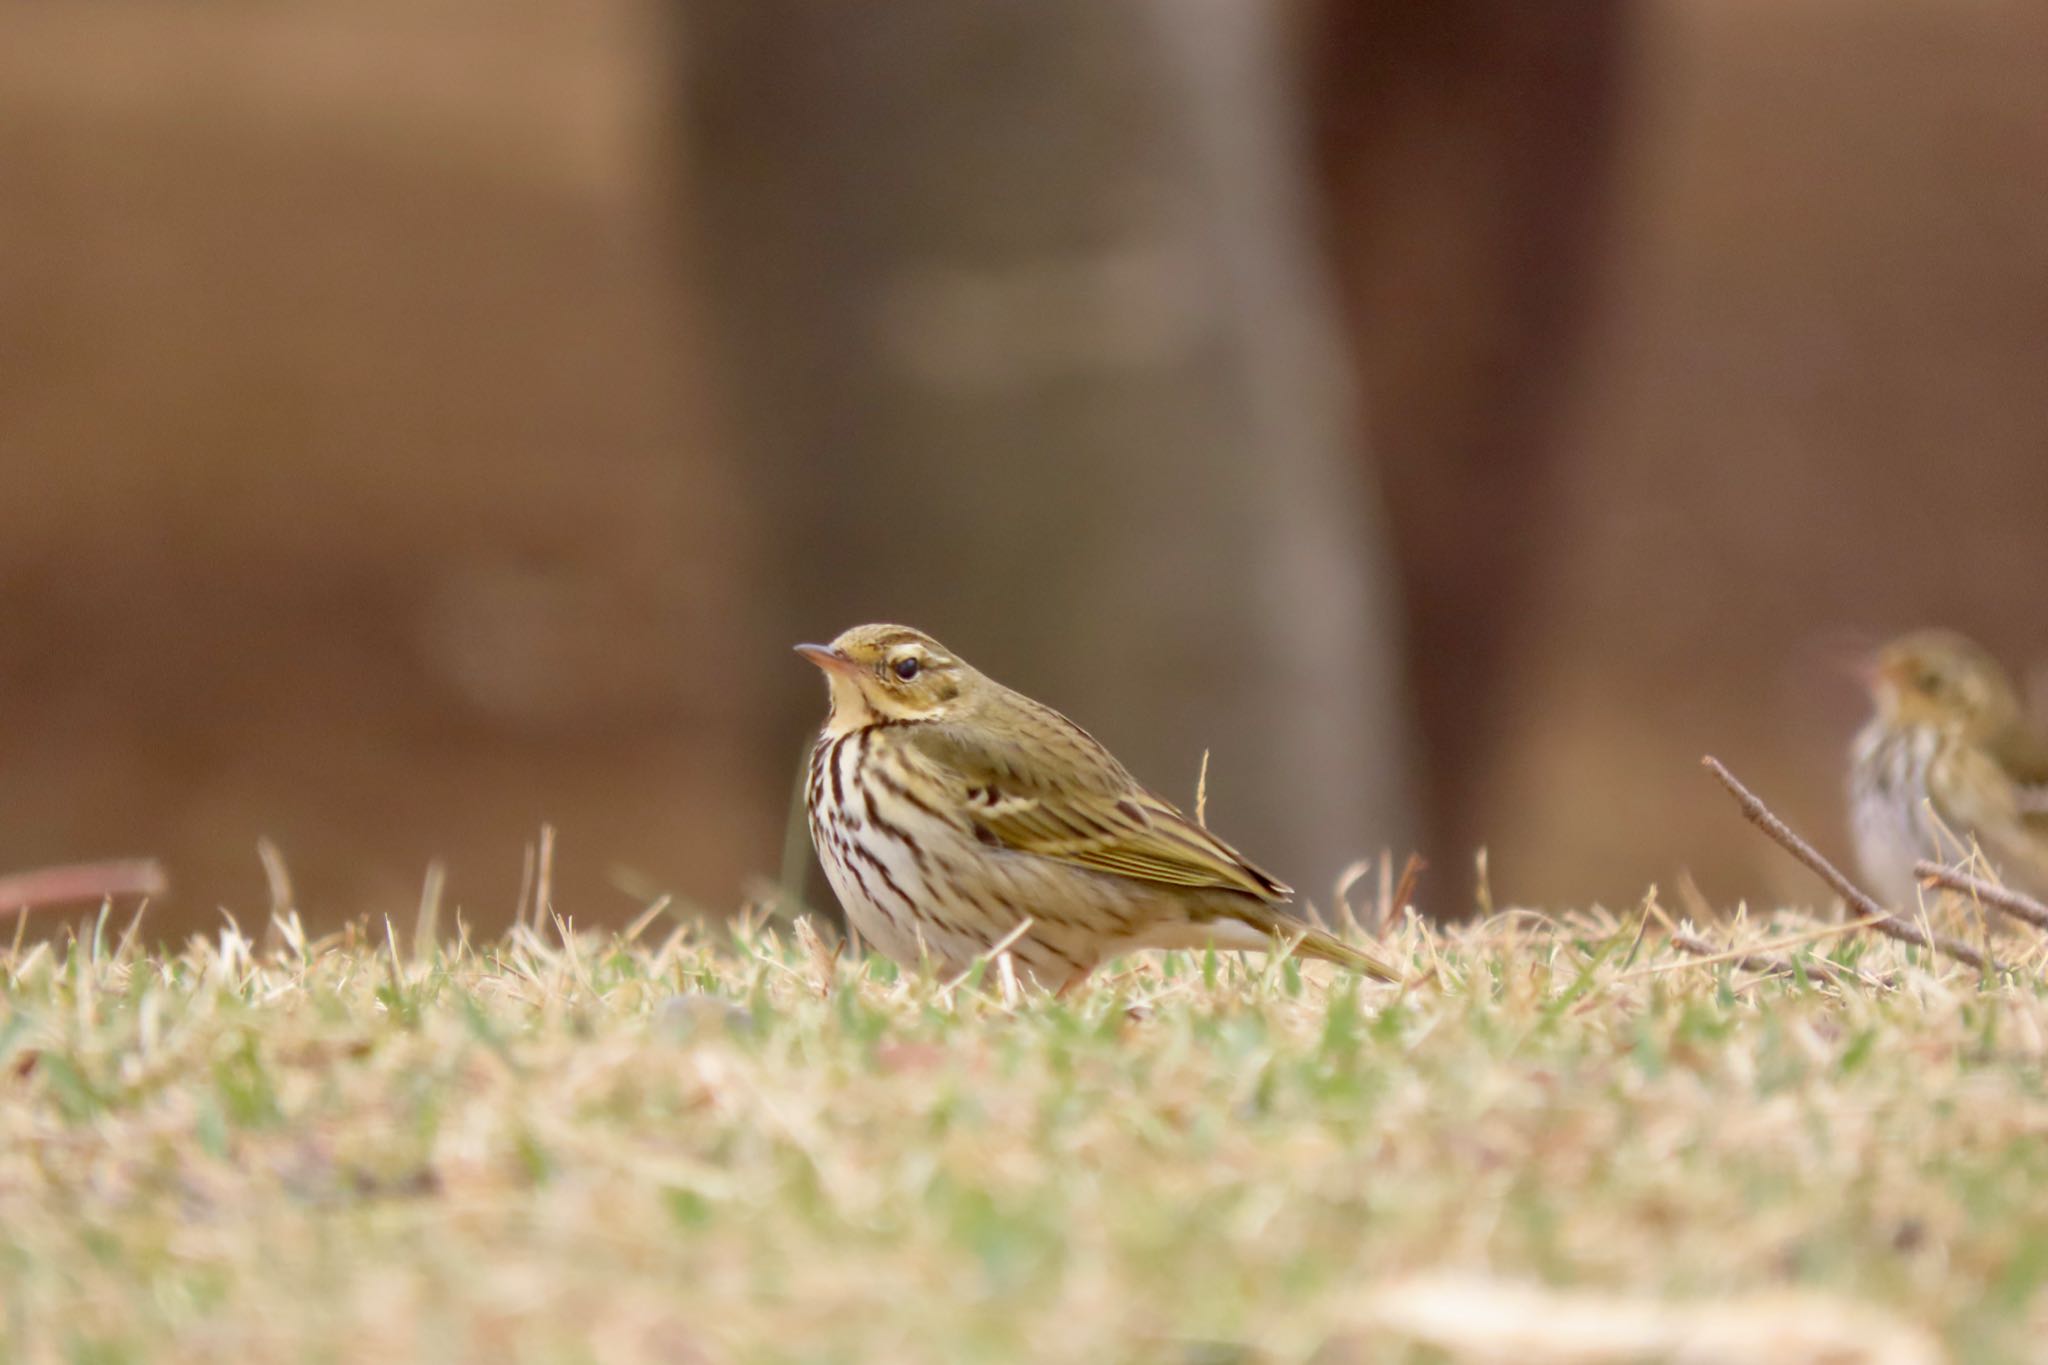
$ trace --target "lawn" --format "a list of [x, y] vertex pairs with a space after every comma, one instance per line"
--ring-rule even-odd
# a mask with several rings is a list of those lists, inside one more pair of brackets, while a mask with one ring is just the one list
[[[2017, 1361], [2040, 1357], [2048, 1331], [2048, 1010], [2038, 961], [2009, 939], [2000, 977], [1791, 912], [1699, 925], [1692, 938], [1652, 898], [1636, 910], [1550, 919], [1518, 912], [1443, 930], [1410, 920], [1382, 938], [1413, 978], [1405, 988], [1367, 985], [1318, 964], [1192, 955], [1127, 960], [1063, 1001], [987, 977], [947, 983], [831, 955], [805, 925], [704, 926], [652, 911], [628, 931], [580, 932], [558, 919], [484, 942], [363, 926], [310, 942], [293, 919], [148, 952], [106, 917], [0, 957], [0, 1212], [4, 1358], [25, 1361], [1378, 1361]], [[1698, 956], [1734, 942], [1751, 950], [1743, 961]]]

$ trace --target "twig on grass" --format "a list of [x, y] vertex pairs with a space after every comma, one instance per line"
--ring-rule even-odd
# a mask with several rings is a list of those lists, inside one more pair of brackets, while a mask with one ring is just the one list
[[1860, 889], [1790, 828], [1717, 759], [1709, 755], [1701, 761], [1736, 799], [1744, 816], [1818, 876], [1847, 903], [1870, 928], [1902, 942], [1946, 954], [1982, 973], [2002, 970], [1996, 960], [1962, 940], [1934, 932], [1891, 911]]
[[2048, 929], [2048, 905], [2026, 894], [1927, 860], [1915, 863], [1914, 872], [1924, 886], [1938, 886], [1965, 894], [2038, 928]]
[[[1673, 946], [1697, 959], [1691, 962], [1662, 964], [1641, 970], [1646, 974], [1674, 970], [1684, 966], [1704, 966], [1726, 961], [1746, 970], [1775, 975], [1791, 975], [1802, 972], [1809, 977], [1834, 985], [1842, 984], [1839, 968], [1820, 960], [1811, 958], [1799, 963], [1755, 950], [1721, 950], [1705, 939], [1684, 930], [1671, 932], [1669, 939]], [[1825, 935], [1803, 935], [1768, 947], [1802, 943]], [[1844, 932], [1863, 926], [1863, 922], [1851, 922], [1841, 926], [1831, 926], [1827, 933]]]

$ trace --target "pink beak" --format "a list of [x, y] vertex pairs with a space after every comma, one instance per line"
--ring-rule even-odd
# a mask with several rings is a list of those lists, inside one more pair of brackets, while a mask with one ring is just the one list
[[859, 671], [859, 666], [831, 646], [807, 643], [795, 645], [795, 651], [823, 670], [845, 674], [850, 674]]

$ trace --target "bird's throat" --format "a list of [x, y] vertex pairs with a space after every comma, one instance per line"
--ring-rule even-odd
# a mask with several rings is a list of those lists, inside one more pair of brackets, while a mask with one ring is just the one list
[[868, 701], [858, 681], [842, 674], [829, 674], [830, 710], [824, 729], [826, 736], [837, 738], [875, 723], [882, 718]]

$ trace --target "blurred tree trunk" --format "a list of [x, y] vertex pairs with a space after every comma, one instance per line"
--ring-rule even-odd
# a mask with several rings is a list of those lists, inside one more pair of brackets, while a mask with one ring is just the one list
[[[877, 7], [830, 0], [700, 0], [687, 6], [693, 214], [732, 415], [773, 560], [760, 607], [770, 637], [814, 639], [863, 620], [900, 619], [931, 630], [994, 675], [1071, 713], [1168, 795], [1190, 802], [1202, 749], [1211, 748], [1216, 825], [1320, 900], [1344, 861], [1409, 840], [1405, 728], [1380, 525], [1357, 446], [1352, 393], [1315, 244], [1282, 12], [1243, 0], [1048, 0], [1025, 6], [910, 0]], [[734, 671], [773, 689], [792, 768], [823, 703], [808, 669], [770, 660]]]
[[1461, 911], [1475, 847], [1486, 837], [1481, 798], [1526, 679], [1521, 668], [1549, 569], [1560, 557], [1557, 529], [1566, 467], [1559, 428], [1579, 376], [1607, 224], [1630, 31], [1632, 0], [1325, 0], [1312, 15], [1306, 45], [1314, 60], [1317, 149], [1328, 192], [1349, 320], [1370, 395], [1376, 466], [1383, 474], [1404, 598], [1419, 726], [1428, 762], [1422, 800], [1439, 911]]

